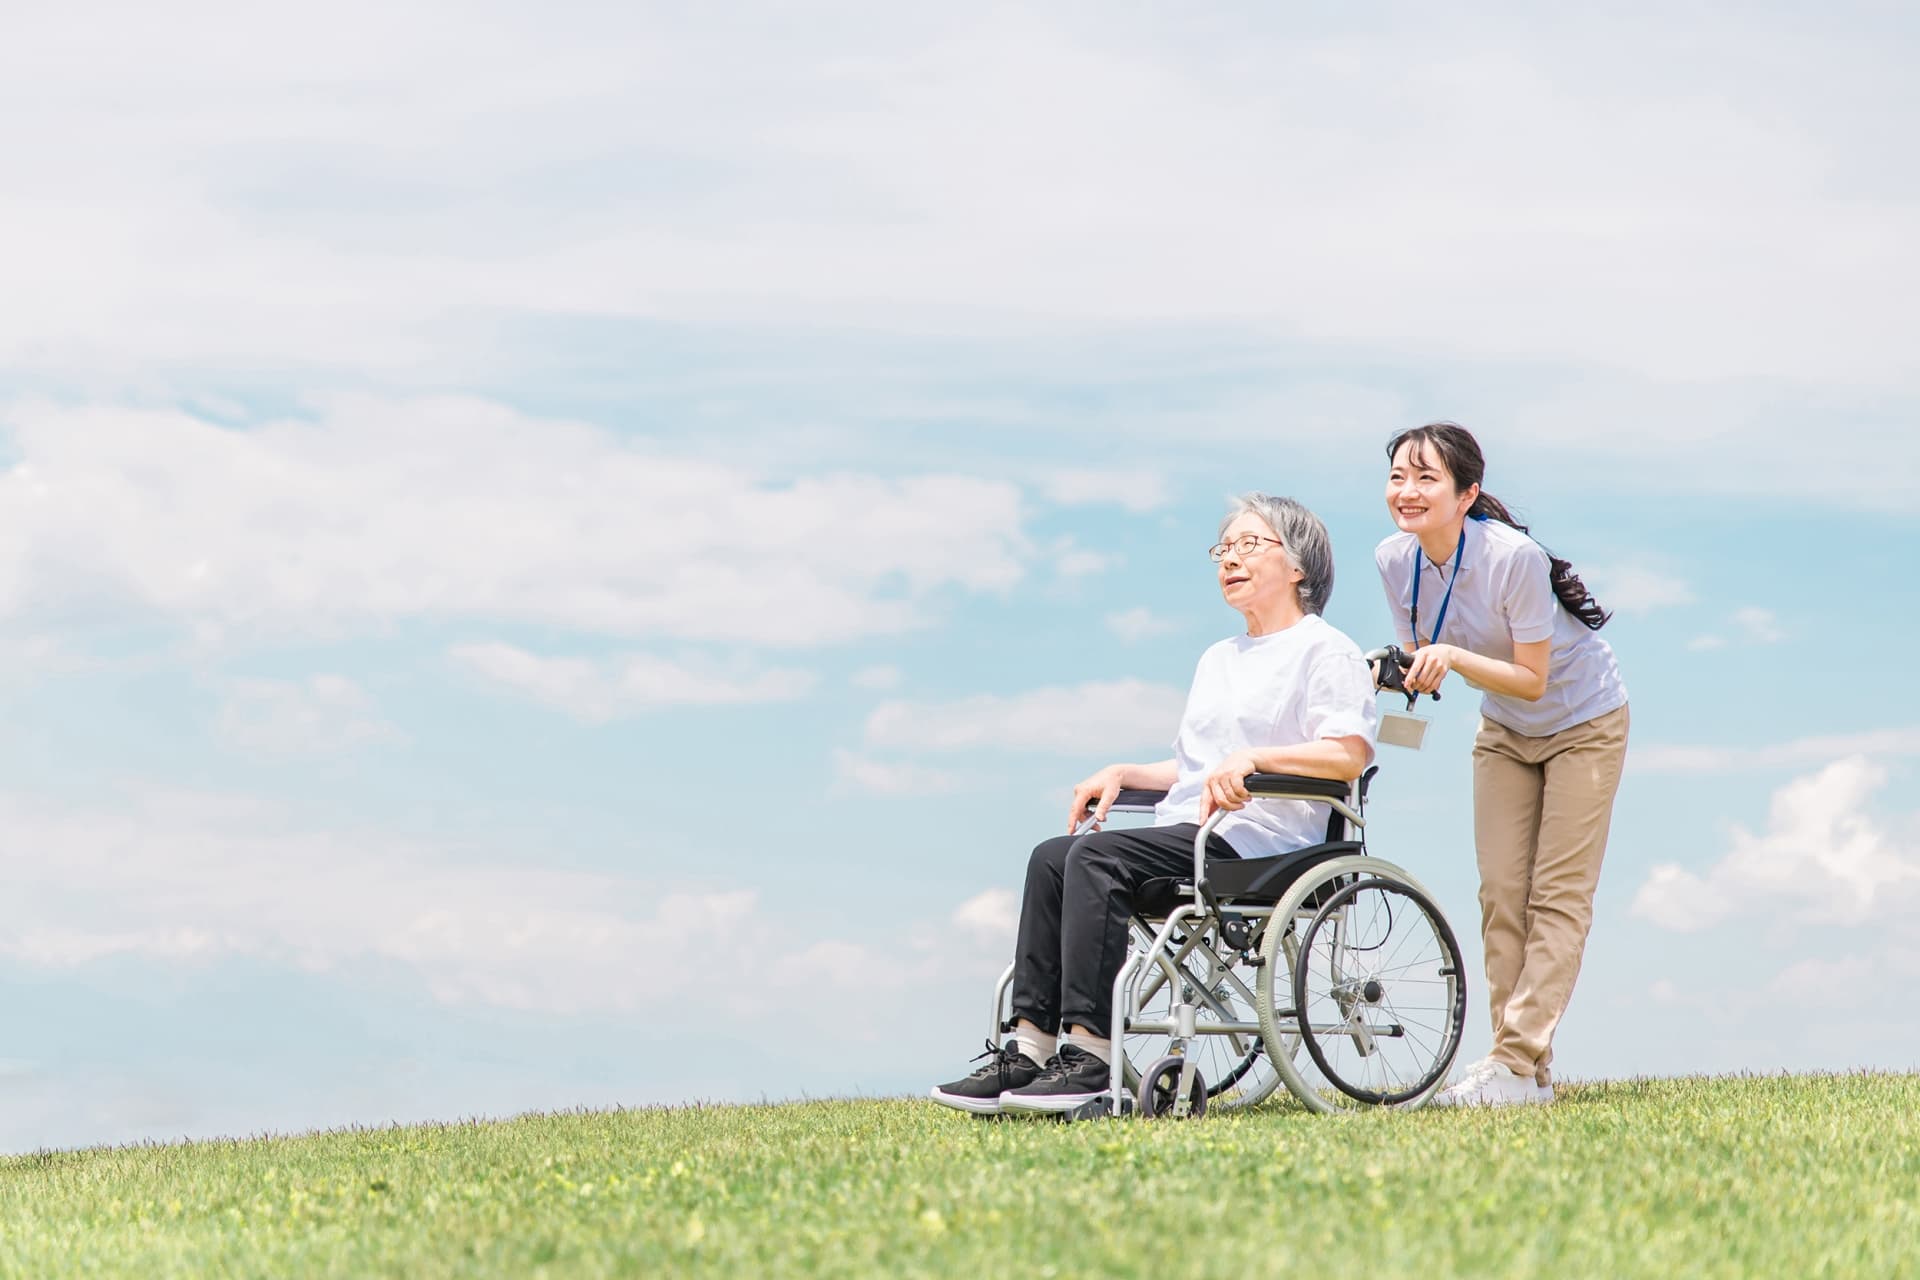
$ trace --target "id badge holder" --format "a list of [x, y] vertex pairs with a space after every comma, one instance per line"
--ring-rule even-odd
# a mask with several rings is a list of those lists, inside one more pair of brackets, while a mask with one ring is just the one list
[[1381, 712], [1377, 737], [1379, 743], [1417, 750], [1421, 748], [1431, 718], [1406, 712], [1388, 710]]

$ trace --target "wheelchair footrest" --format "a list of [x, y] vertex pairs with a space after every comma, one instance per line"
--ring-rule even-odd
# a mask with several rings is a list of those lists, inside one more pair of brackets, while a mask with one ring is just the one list
[[[1114, 1114], [1110, 1104], [1111, 1099], [1105, 1096], [1091, 1099], [1068, 1111], [1062, 1113], [1063, 1120], [1070, 1122], [1084, 1120], [1108, 1119]], [[1133, 1101], [1131, 1097], [1122, 1097], [1121, 1114], [1129, 1114], [1133, 1109]]]

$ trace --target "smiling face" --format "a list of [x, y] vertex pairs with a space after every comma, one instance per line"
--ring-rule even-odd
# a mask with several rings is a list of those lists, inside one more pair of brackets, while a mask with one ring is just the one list
[[[1220, 539], [1227, 549], [1216, 570], [1224, 601], [1239, 611], [1263, 613], [1285, 602], [1298, 606], [1297, 584], [1304, 579], [1304, 573], [1295, 567], [1272, 527], [1252, 512], [1241, 512], [1227, 526]], [[1250, 536], [1261, 540], [1243, 554], [1236, 544]]]
[[1476, 483], [1460, 491], [1438, 448], [1416, 436], [1402, 443], [1392, 457], [1385, 495], [1388, 508], [1398, 528], [1416, 535], [1456, 529], [1481, 491]]

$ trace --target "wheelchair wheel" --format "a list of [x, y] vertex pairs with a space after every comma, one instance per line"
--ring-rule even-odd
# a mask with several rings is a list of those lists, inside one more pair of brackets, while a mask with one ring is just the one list
[[[1144, 1071], [1136, 1095], [1138, 1113], [1145, 1118], [1174, 1115], [1179, 1086], [1186, 1060], [1178, 1055], [1168, 1055], [1149, 1065]], [[1208, 1107], [1209, 1093], [1203, 1074], [1196, 1067], [1189, 1085], [1187, 1118], [1196, 1119], [1203, 1117]]]
[[1345, 1097], [1367, 1105], [1395, 1105], [1424, 1099], [1446, 1074], [1458, 1050], [1465, 1016], [1465, 996], [1460, 949], [1444, 917], [1423, 892], [1410, 884], [1374, 875], [1353, 880], [1326, 896], [1300, 938], [1292, 974], [1292, 997], [1300, 1036], [1319, 1074]]
[[[1221, 948], [1210, 934], [1182, 940], [1165, 966], [1155, 965], [1142, 977], [1142, 998], [1137, 1023], [1171, 1023], [1176, 1003], [1195, 1004], [1202, 1022], [1239, 1023], [1257, 1027], [1254, 968], [1233, 951]], [[1212, 1106], [1225, 1109], [1253, 1105], [1270, 1095], [1281, 1080], [1265, 1049], [1260, 1032], [1250, 1029], [1242, 1032], [1196, 1035], [1187, 1042], [1187, 1055], [1197, 1064]], [[1125, 1082], [1136, 1091], [1153, 1066], [1169, 1055], [1171, 1037], [1163, 1030], [1130, 1031], [1124, 1036]], [[1297, 1040], [1289, 1036], [1288, 1051], [1297, 1047]]]

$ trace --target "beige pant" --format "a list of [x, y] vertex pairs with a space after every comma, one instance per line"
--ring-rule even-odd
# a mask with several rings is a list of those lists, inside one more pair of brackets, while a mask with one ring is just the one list
[[1629, 712], [1623, 707], [1547, 737], [1529, 737], [1483, 718], [1474, 751], [1475, 820], [1485, 965], [1491, 1007], [1494, 1061], [1542, 1084], [1550, 1082], [1551, 1038], [1570, 1001], [1592, 919], [1594, 899], [1628, 738]]

